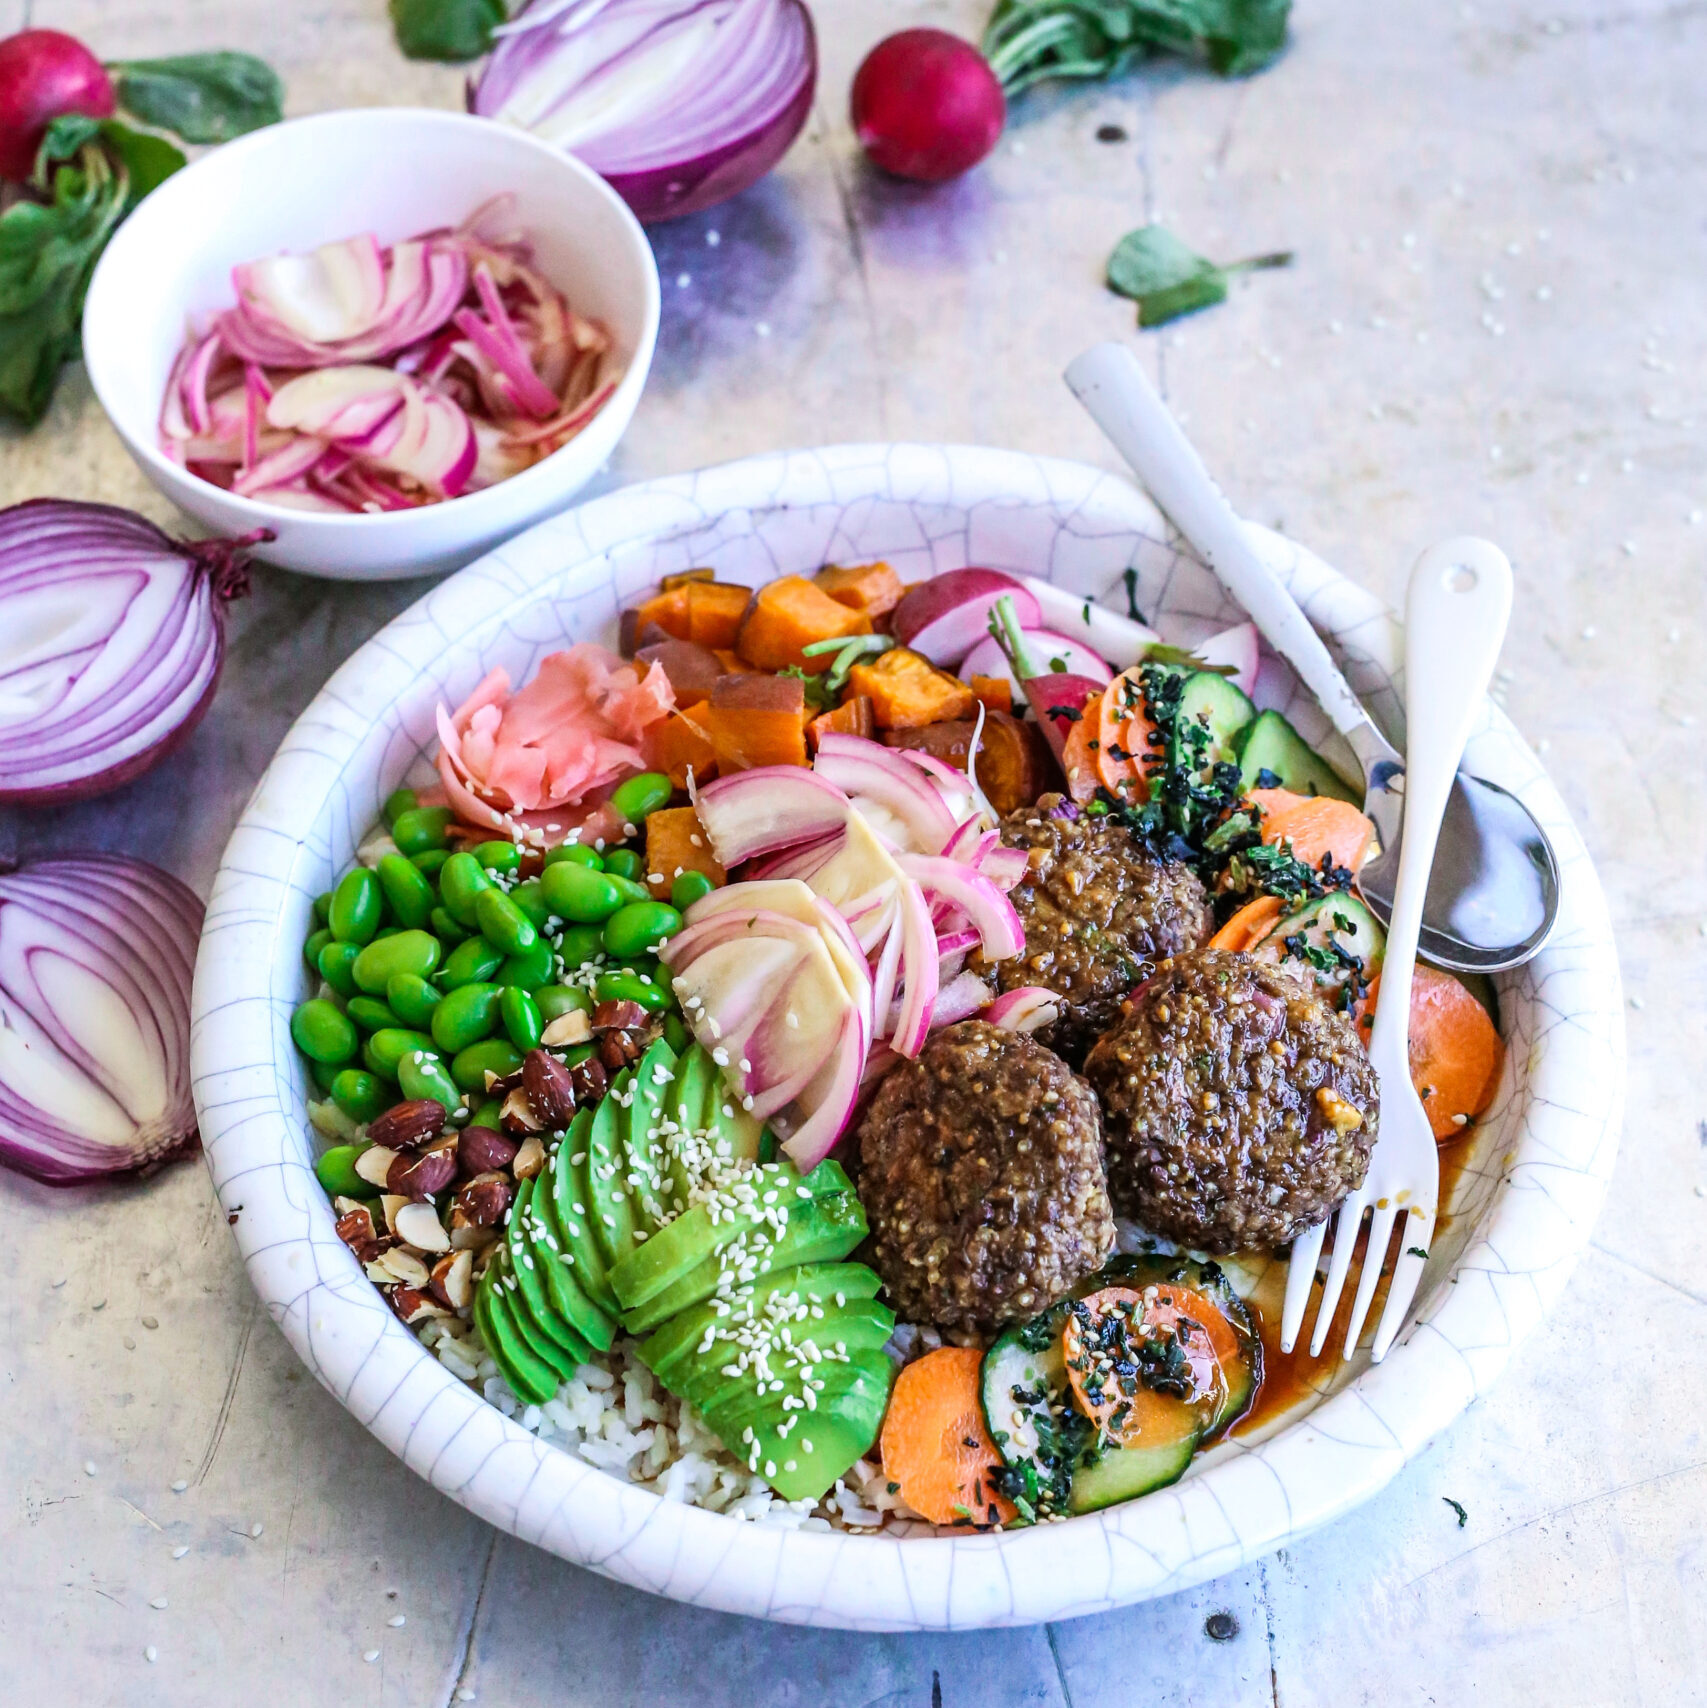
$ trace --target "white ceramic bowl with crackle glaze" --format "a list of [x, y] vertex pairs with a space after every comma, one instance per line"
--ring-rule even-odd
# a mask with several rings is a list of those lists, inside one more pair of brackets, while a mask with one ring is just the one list
[[[455, 703], [496, 663], [525, 679], [543, 654], [576, 639], [613, 634], [619, 608], [664, 573], [704, 564], [745, 582], [883, 556], [908, 579], [972, 563], [1026, 571], [1124, 606], [1123, 570], [1137, 568], [1139, 607], [1171, 635], [1198, 638], [1236, 615], [1204, 568], [1174, 544], [1155, 507], [1127, 482], [1085, 466], [985, 449], [894, 445], [770, 455], [630, 488], [539, 525], [437, 587], [341, 667], [293, 729], [255, 792], [214, 884], [196, 977], [192, 1072], [209, 1164], [258, 1294], [312, 1371], [375, 1435], [434, 1486], [503, 1529], [626, 1583], [702, 1606], [801, 1623], [868, 1629], [960, 1629], [1089, 1614], [1210, 1579], [1367, 1501], [1499, 1374], [1512, 1350], [1555, 1300], [1598, 1212], [1617, 1146], [1623, 1081], [1620, 981], [1602, 893], [1577, 835], [1539, 765], [1503, 716], [1490, 707], [1469, 752], [1473, 768], [1518, 792], [1548, 831], [1562, 863], [1562, 913], [1547, 952], [1500, 984], [1507, 1071], [1436, 1244], [1413, 1326], [1380, 1368], [1351, 1367], [1339, 1389], [1255, 1439], [1227, 1443], [1200, 1459], [1181, 1484], [1098, 1514], [1004, 1535], [909, 1539], [774, 1530], [658, 1499], [534, 1438], [450, 1375], [393, 1316], [340, 1241], [311, 1169], [303, 1068], [288, 1036], [312, 900], [346, 864], [389, 790], [426, 766], [437, 702]], [[1399, 634], [1387, 610], [1300, 547], [1265, 533], [1261, 543], [1380, 720], [1396, 723]], [[1325, 722], [1271, 662], [1258, 692], [1320, 740]]]

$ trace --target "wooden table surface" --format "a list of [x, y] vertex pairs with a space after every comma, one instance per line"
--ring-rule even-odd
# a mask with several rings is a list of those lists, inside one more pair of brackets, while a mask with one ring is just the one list
[[[666, 309], [651, 385], [605, 485], [798, 443], [899, 438], [991, 442], [1115, 465], [1058, 374], [1095, 337], [1134, 336], [1131, 308], [1099, 285], [1112, 243], [1151, 216], [1219, 259], [1292, 247], [1297, 265], [1241, 283], [1226, 305], [1139, 341], [1190, 431], [1242, 506], [1390, 596], [1431, 539], [1468, 530], [1500, 540], [1516, 562], [1519, 595], [1498, 692], [1550, 761], [1608, 885], [1629, 990], [1630, 1110], [1621, 1164], [1593, 1244], [1549, 1326], [1521, 1349], [1500, 1386], [1373, 1504], [1265, 1562], [1168, 1601], [1050, 1628], [941, 1638], [826, 1635], [687, 1610], [610, 1584], [495, 1533], [408, 1474], [308, 1377], [257, 1306], [198, 1163], [111, 1188], [56, 1192], [0, 1176], [9, 1294], [0, 1341], [0, 1673], [8, 1700], [148, 1704], [774, 1705], [1505, 1705], [1593, 1708], [1707, 1703], [1707, 1197], [1707, 817], [1703, 810], [1707, 361], [1707, 160], [1700, 114], [1707, 6], [1651, 0], [1306, 0], [1286, 59], [1244, 84], [1160, 63], [1117, 85], [1028, 96], [986, 167], [934, 192], [879, 181], [857, 158], [843, 97], [863, 50], [903, 22], [977, 31], [985, 0], [816, 0], [823, 59], [818, 109], [781, 169], [737, 202], [655, 232]], [[288, 724], [330, 670], [422, 588], [314, 582], [271, 572], [237, 611], [219, 699], [187, 749], [115, 796], [62, 812], [0, 815], [0, 855], [99, 845], [153, 856], [205, 890], [242, 802]], [[459, 73], [398, 58], [378, 0], [2, 0], [0, 27], [62, 26], [114, 59], [231, 45], [263, 53], [288, 79], [292, 113], [375, 102], [458, 103]], [[133, 468], [76, 370], [37, 432], [0, 441], [0, 503], [43, 493], [115, 502], [173, 519]], [[1225, 1610], [1238, 1635], [1213, 1642], [1204, 1622]]]

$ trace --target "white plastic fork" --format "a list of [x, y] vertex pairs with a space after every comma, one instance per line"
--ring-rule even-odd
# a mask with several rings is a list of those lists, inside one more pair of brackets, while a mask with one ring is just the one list
[[[1371, 1212], [1369, 1235], [1342, 1354], [1352, 1358], [1387, 1259], [1395, 1224], [1400, 1221], [1400, 1251], [1372, 1345], [1372, 1359], [1379, 1363], [1403, 1325], [1427, 1259], [1438, 1207], [1439, 1171], [1435, 1138], [1409, 1073], [1408, 1028], [1413, 973], [1428, 879], [1453, 778], [1498, 656], [1512, 603], [1512, 572], [1504, 553], [1484, 540], [1457, 537], [1424, 551], [1411, 574], [1406, 604], [1405, 659], [1407, 744], [1401, 849], [1369, 1052], [1380, 1082], [1379, 1132], [1363, 1185], [1339, 1205], [1334, 1240], [1310, 1345], [1311, 1357], [1319, 1356], [1329, 1335], [1367, 1207]], [[1327, 1227], [1326, 1220], [1293, 1241], [1280, 1331], [1282, 1350], [1291, 1352], [1303, 1324]]]

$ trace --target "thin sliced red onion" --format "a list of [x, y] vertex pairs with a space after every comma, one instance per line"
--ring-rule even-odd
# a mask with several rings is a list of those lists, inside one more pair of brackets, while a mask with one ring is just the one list
[[1011, 1030], [1029, 1032], [1039, 1030], [1053, 1023], [1061, 1013], [1062, 1001], [1058, 994], [1045, 988], [1028, 986], [1014, 989], [999, 995], [980, 1016], [990, 1024]]
[[944, 899], [965, 914], [972, 928], [980, 935], [985, 956], [995, 961], [1018, 955], [1024, 947], [1024, 931], [1019, 916], [1005, 895], [990, 880], [958, 863], [941, 857], [903, 854], [896, 857], [903, 870], [932, 897]]
[[936, 1030], [978, 1015], [991, 1004], [989, 987], [973, 973], [961, 972], [942, 987], [934, 1004], [931, 1017], [931, 1029]]
[[467, 92], [470, 111], [534, 132], [599, 171], [643, 221], [652, 222], [706, 209], [746, 189], [773, 168], [799, 133], [809, 112], [816, 78], [816, 37], [804, 0], [536, 0], [499, 31], [493, 53]]
[[157, 1163], [197, 1142], [189, 1076], [189, 997], [203, 906], [185, 886], [154, 866], [121, 856], [94, 854], [38, 861], [0, 876], [0, 1161], [49, 1184], [69, 1184]]
[[38, 498], [0, 512], [0, 804], [55, 804], [102, 794], [149, 769], [189, 735], [213, 698], [223, 659], [225, 606], [248, 589], [247, 548], [268, 534], [237, 540], [175, 541], [139, 515], [111, 506]]

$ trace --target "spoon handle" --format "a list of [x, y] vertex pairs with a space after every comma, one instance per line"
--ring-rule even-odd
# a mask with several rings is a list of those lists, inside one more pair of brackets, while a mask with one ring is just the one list
[[1106, 341], [1081, 353], [1065, 370], [1066, 382], [1168, 517], [1247, 612], [1273, 648], [1291, 663], [1343, 736], [1361, 735], [1372, 728], [1366, 711], [1348, 686], [1318, 635], [1292, 597], [1252, 547], [1236, 514], [1148, 379], [1133, 350], [1122, 344]]
[[1514, 597], [1512, 571], [1506, 556], [1488, 541], [1465, 537], [1445, 540], [1424, 552], [1413, 570], [1408, 589], [1405, 627], [1407, 743], [1403, 828], [1370, 1054], [1379, 1063], [1390, 1046], [1402, 1060], [1408, 1023], [1412, 977], [1429, 878], [1442, 820], [1462, 754], [1499, 654]]

